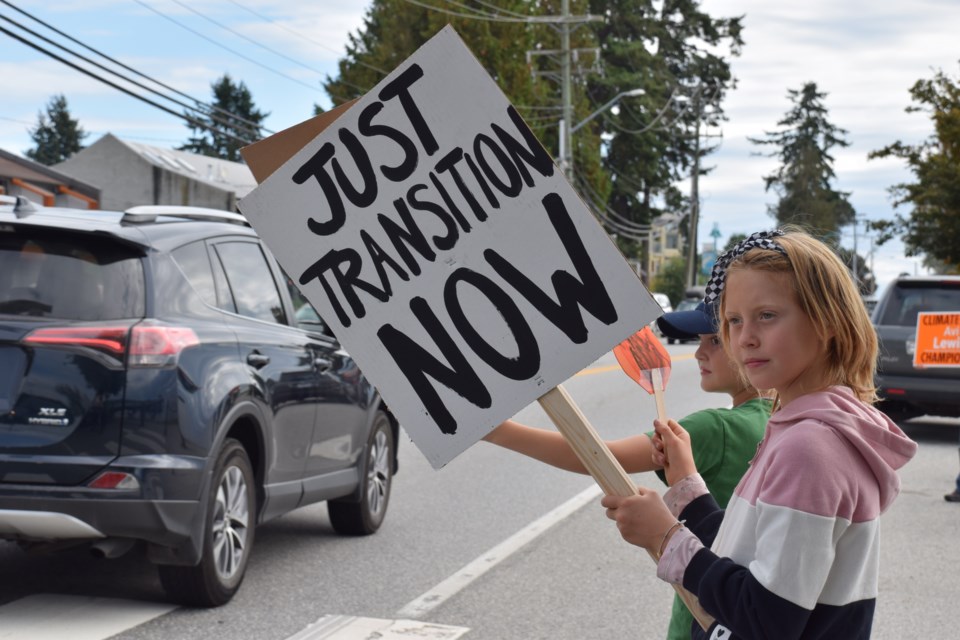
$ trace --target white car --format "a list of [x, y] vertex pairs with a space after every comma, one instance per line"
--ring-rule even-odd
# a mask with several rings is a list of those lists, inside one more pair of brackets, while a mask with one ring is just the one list
[[[661, 307], [664, 313], [672, 312], [673, 308], [669, 298], [666, 294], [657, 292], [651, 294], [655, 300]], [[662, 335], [657, 324], [656, 320], [655, 320], [649, 324], [655, 334], [662, 337]]]
[[652, 293], [653, 297], [663, 310], [664, 314], [670, 312], [673, 310], [671, 301], [667, 295], [663, 293]]

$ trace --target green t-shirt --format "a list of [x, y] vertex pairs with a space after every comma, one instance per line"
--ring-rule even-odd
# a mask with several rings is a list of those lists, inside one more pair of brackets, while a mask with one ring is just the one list
[[[697, 469], [711, 493], [721, 507], [725, 508], [737, 484], [746, 471], [759, 443], [762, 439], [771, 409], [771, 401], [757, 398], [730, 409], [708, 409], [696, 412], [678, 421], [690, 435], [693, 455]], [[690, 640], [694, 619], [679, 597], [675, 595], [667, 640]], [[665, 475], [662, 470], [655, 473], [665, 482]]]

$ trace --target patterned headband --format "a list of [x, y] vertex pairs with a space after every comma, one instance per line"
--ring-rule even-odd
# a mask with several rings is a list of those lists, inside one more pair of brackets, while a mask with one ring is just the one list
[[777, 251], [786, 256], [785, 250], [772, 239], [784, 235], [782, 230], [777, 229], [772, 231], [762, 231], [754, 233], [717, 258], [712, 270], [710, 279], [706, 286], [705, 301], [708, 305], [717, 301], [724, 287], [727, 268], [733, 260], [754, 248]]

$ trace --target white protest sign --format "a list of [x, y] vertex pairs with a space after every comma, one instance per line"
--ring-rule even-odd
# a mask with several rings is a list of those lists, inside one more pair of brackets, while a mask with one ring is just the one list
[[452, 28], [447, 26], [363, 97], [345, 109], [240, 202], [238, 206], [318, 311], [434, 467], [443, 466], [498, 424], [567, 379], [659, 315], [660, 308], [505, 97]]

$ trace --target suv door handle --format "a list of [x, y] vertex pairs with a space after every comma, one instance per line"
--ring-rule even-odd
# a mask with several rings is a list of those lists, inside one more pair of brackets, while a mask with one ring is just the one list
[[247, 356], [247, 363], [257, 369], [264, 367], [270, 362], [270, 356], [254, 351]]
[[314, 360], [314, 365], [318, 372], [324, 373], [329, 370], [332, 366], [332, 361], [326, 358], [320, 357], [316, 357]]

